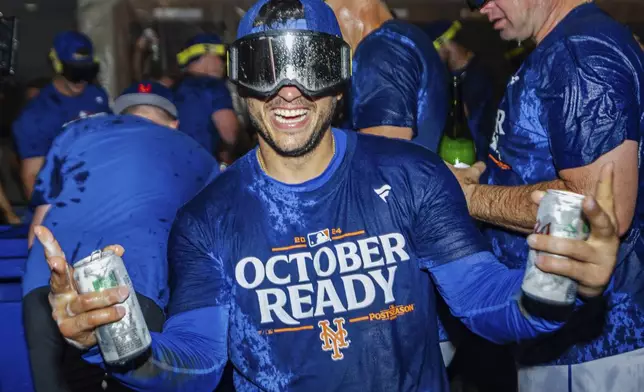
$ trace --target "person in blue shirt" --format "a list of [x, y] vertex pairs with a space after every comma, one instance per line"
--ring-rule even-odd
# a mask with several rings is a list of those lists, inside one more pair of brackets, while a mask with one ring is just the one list
[[[177, 210], [203, 188], [218, 171], [217, 163], [211, 155], [190, 137], [176, 130], [178, 124], [172, 91], [157, 83], [145, 81], [133, 85], [114, 101], [114, 115], [95, 115], [70, 123], [54, 141], [36, 183], [32, 203], [37, 205], [33, 225], [43, 224], [52, 229], [70, 261], [81, 260], [90, 249], [107, 245], [104, 241], [115, 238], [129, 249], [124, 260], [151, 330], [161, 330], [168, 299], [166, 248], [168, 234]], [[42, 245], [37, 240], [29, 254], [22, 283], [24, 321], [36, 391], [73, 390], [99, 390], [105, 372], [94, 373], [85, 366], [70, 372], [71, 364], [60, 364], [62, 356], [59, 346], [66, 347], [51, 319], [47, 298], [50, 273], [44, 260]]]
[[[449, 390], [438, 344], [434, 285], [458, 318], [476, 332], [498, 342], [521, 340], [556, 330], [563, 324], [531, 315], [519, 305], [518, 294], [524, 271], [505, 268], [490, 252], [470, 217], [458, 183], [435, 153], [414, 144], [329, 127], [343, 86], [349, 77], [350, 52], [331, 9], [321, 0], [260, 0], [241, 19], [236, 40], [229, 49], [230, 78], [244, 89], [251, 116], [260, 134], [259, 147], [238, 160], [178, 212], [168, 243], [170, 301], [168, 317], [161, 333], [152, 333], [152, 350], [127, 369], [105, 369], [131, 389], [157, 391], [212, 391], [219, 381], [226, 360], [233, 361], [237, 391], [429, 391]], [[600, 297], [610, 280], [619, 243], [612, 222], [611, 168], [607, 166], [597, 191], [597, 200], [589, 196], [583, 206], [592, 226], [590, 241], [574, 241], [545, 236], [532, 236], [533, 247], [577, 258], [539, 257], [540, 268], [577, 279], [581, 296]], [[78, 296], [66, 274], [72, 270], [52, 234], [42, 225], [35, 230], [44, 247], [52, 274], [51, 300], [54, 316], [62, 335], [88, 350], [84, 358], [94, 363], [103, 363], [92, 330], [124, 316], [123, 309], [115, 305], [128, 297], [120, 288]]]
[[56, 74], [51, 82], [40, 90], [39, 94], [28, 103], [14, 123], [12, 131], [18, 154], [21, 160], [21, 177], [26, 197], [31, 198], [35, 180], [54, 138], [58, 135], [65, 123], [96, 113], [110, 112], [108, 96], [104, 89], [94, 83], [99, 70], [99, 65], [94, 56], [93, 44], [86, 35], [75, 31], [66, 31], [56, 35], [49, 56], [51, 63]]
[[224, 79], [226, 70], [225, 60], [226, 48], [220, 38], [214, 34], [203, 33], [197, 35], [187, 42], [184, 49], [177, 56], [177, 61], [183, 72], [183, 78], [175, 89], [177, 106], [182, 119], [179, 129], [193, 138], [214, 155], [218, 157], [220, 162], [230, 164], [236, 157], [240, 144], [244, 144], [245, 138], [235, 113], [231, 96]]
[[640, 390], [644, 380], [644, 283], [639, 277], [644, 273], [644, 172], [638, 167], [643, 158], [642, 141], [644, 132], [644, 54], [628, 29], [611, 18], [593, 3], [578, 1], [489, 0], [476, 3], [505, 40], [536, 40], [537, 46], [510, 80], [499, 108], [486, 171], [477, 182], [481, 166], [456, 173], [461, 178], [472, 217], [491, 224], [484, 230], [495, 254], [510, 268], [522, 268], [527, 260], [528, 249], [524, 234], [533, 230], [537, 211], [530, 199], [530, 193], [536, 190], [559, 189], [588, 194], [604, 163], [613, 162], [615, 166], [615, 188], [617, 223], [622, 242], [612, 292], [606, 303], [607, 311], [579, 312], [570, 320], [569, 328], [533, 344], [523, 344], [517, 353], [520, 391], [554, 390], [564, 384], [580, 390], [597, 390], [597, 385], [609, 385], [616, 390]]
[[436, 152], [443, 133], [449, 110], [449, 87], [445, 82], [448, 75], [431, 41], [421, 29], [404, 21], [394, 19], [388, 7], [380, 0], [328, 0], [327, 2], [335, 12], [344, 38], [353, 50], [353, 73], [350, 86], [350, 121], [353, 128], [365, 133], [410, 140]]
[[[441, 59], [448, 68], [451, 76], [457, 76], [460, 80], [464, 103], [469, 126], [475, 142], [477, 160], [486, 160], [488, 153], [488, 148], [494, 127], [497, 101], [496, 103], [494, 97], [494, 88], [492, 75], [485, 67], [480, 57], [460, 43], [460, 36], [463, 26], [459, 21], [451, 22], [447, 20], [439, 20], [424, 26], [424, 30], [433, 41]], [[448, 83], [452, 83], [451, 79]]]

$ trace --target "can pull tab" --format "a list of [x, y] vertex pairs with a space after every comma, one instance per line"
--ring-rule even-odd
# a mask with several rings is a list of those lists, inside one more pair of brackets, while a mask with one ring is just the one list
[[100, 250], [96, 250], [92, 252], [90, 256], [90, 261], [92, 261], [96, 260], [101, 259], [102, 255], [102, 251]]

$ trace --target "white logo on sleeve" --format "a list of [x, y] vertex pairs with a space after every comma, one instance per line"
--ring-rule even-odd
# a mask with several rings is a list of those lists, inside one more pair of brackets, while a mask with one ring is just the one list
[[389, 195], [392, 188], [387, 183], [380, 188], [374, 190], [377, 195], [386, 203], [387, 201], [386, 199]]
[[505, 135], [503, 128], [503, 124], [505, 120], [506, 116], [505, 111], [499, 109], [497, 113], [496, 123], [495, 130], [491, 140], [490, 149], [501, 159], [500, 153], [499, 153], [498, 149], [499, 137]]
[[97, 96], [96, 98], [96, 102], [99, 104], [102, 104], [104, 101], [102, 97], [101, 96]]

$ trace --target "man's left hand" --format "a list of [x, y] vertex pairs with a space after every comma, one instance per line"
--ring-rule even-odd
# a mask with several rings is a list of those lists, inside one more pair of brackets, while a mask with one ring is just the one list
[[[553, 236], [532, 234], [528, 238], [528, 242], [531, 248], [567, 257], [568, 258], [557, 258], [541, 254], [537, 260], [537, 266], [543, 271], [571, 278], [579, 283], [578, 294], [585, 297], [594, 297], [602, 295], [609, 282], [616, 265], [620, 242], [617, 231], [616, 218], [613, 190], [613, 164], [609, 163], [603, 167], [595, 191], [595, 197], [587, 196], [583, 203], [583, 211], [590, 225], [591, 232], [589, 237], [586, 241], [558, 238]], [[545, 192], [535, 192], [532, 199], [538, 204]]]
[[447, 162], [444, 162], [452, 172], [460, 184], [465, 196], [468, 206], [470, 205], [470, 200], [474, 186], [478, 184], [480, 177], [485, 170], [487, 165], [481, 161], [475, 163], [475, 164], [468, 168], [457, 168]]

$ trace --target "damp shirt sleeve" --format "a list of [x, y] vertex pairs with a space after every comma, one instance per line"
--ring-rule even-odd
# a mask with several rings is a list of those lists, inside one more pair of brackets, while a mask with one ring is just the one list
[[415, 179], [419, 186], [414, 191], [418, 201], [413, 240], [419, 258], [420, 266], [428, 271], [453, 315], [459, 319], [472, 331], [497, 344], [507, 343], [532, 338], [542, 333], [553, 332], [563, 324], [530, 316], [519, 308], [520, 288], [525, 270], [510, 270], [489, 252], [482, 237], [469, 215], [466, 203], [459, 185], [447, 167], [436, 158], [431, 161], [419, 165], [420, 174], [425, 180]]
[[621, 47], [611, 40], [594, 37], [575, 36], [564, 39], [552, 48], [549, 56], [542, 56], [542, 69], [557, 69], [559, 72], [549, 72], [539, 85], [539, 95], [543, 97], [543, 107], [541, 111], [541, 121], [546, 124], [555, 165], [558, 171], [588, 165], [628, 140], [639, 141], [642, 116], [640, 107], [641, 87], [636, 74], [641, 71], [641, 64], [634, 63]]
[[[145, 362], [134, 370], [120, 371], [106, 367], [109, 372], [126, 386], [139, 391], [169, 391], [210, 392], [215, 389], [221, 378], [228, 356], [227, 340], [231, 281], [226, 274], [222, 261], [212, 250], [212, 234], [208, 220], [197, 219], [183, 208], [179, 213], [171, 231], [168, 245], [169, 279], [170, 293], [169, 314], [161, 333], [152, 333], [151, 353]], [[102, 364], [102, 359], [96, 346], [84, 356], [88, 362]]]
[[412, 128], [415, 136], [417, 132], [415, 125], [416, 121], [418, 101], [418, 89], [421, 82], [422, 65], [412, 52], [403, 44], [381, 35], [372, 35], [365, 38], [357, 48], [353, 60], [355, 70], [351, 80], [351, 116], [354, 129], [361, 129], [380, 126], [390, 126]]

